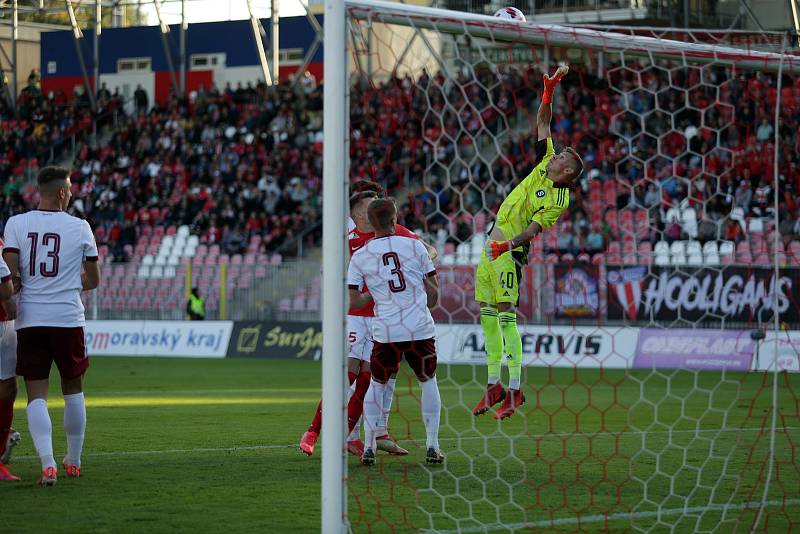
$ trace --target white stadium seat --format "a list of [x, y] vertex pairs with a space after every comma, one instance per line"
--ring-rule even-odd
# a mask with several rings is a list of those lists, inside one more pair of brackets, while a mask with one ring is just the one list
[[714, 254], [715, 255], [719, 253], [718, 245], [716, 241], [707, 241], [703, 246], [703, 253], [706, 255]]
[[674, 241], [670, 246], [670, 252], [672, 256], [679, 255], [686, 255], [686, 241]]
[[734, 251], [734, 243], [730, 241], [722, 241], [719, 245], [719, 253], [721, 256], [724, 255], [726, 256], [733, 255]]
[[690, 255], [689, 255], [687, 260], [687, 264], [693, 266], [700, 266], [704, 264], [703, 257], [701, 254], [692, 254]]

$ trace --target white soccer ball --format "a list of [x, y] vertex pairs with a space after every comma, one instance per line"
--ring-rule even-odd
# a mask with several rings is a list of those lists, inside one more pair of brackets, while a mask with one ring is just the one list
[[494, 15], [496, 17], [509, 20], [514, 20], [522, 22], [526, 22], [526, 18], [522, 11], [514, 7], [505, 7], [496, 11]]

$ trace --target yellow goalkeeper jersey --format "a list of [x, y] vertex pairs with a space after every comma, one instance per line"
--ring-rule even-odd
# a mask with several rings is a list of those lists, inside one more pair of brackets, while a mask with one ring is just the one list
[[506, 239], [511, 239], [518, 235], [534, 221], [538, 223], [543, 230], [549, 229], [569, 206], [569, 189], [553, 187], [553, 182], [547, 176], [547, 164], [555, 154], [552, 139], [548, 137], [545, 141], [539, 141], [536, 148], [537, 156], [540, 161], [529, 175], [513, 189], [503, 202], [496, 217], [496, 224], [502, 232]]

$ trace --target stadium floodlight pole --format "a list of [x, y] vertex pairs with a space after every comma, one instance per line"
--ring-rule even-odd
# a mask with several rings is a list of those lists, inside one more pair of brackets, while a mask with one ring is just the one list
[[168, 36], [170, 32], [169, 26], [163, 19], [161, 11], [161, 6], [159, 0], [153, 0], [154, 5], [161, 32], [160, 32], [162, 43], [164, 49], [165, 57], [173, 86], [173, 90], [176, 94], [180, 90], [172, 55], [172, 52], [169, 45]]
[[263, 42], [263, 38], [265, 34], [262, 26], [253, 9], [252, 0], [247, 0], [247, 4], [253, 36], [256, 46], [260, 64], [265, 83], [268, 85], [272, 85], [272, 80]]
[[279, 82], [280, 77], [279, 72], [280, 56], [279, 33], [280, 19], [279, 12], [280, 0], [271, 0], [270, 4], [271, 6], [271, 42], [272, 64], [272, 74], [273, 82], [276, 86]]
[[187, 87], [186, 82], [187, 78], [186, 53], [186, 43], [188, 24], [186, 16], [186, 0], [181, 0], [181, 19], [179, 39], [179, 50], [180, 72], [180, 90], [182, 95], [187, 97]]
[[87, 91], [92, 111], [97, 113], [97, 105], [95, 95], [89, 80], [86, 64], [81, 43], [83, 38], [83, 34], [77, 22], [73, 5], [71, 0], [65, 0], [66, 9], [72, 27], [73, 39], [83, 78], [85, 90]]
[[308, 48], [301, 64], [296, 71], [298, 73], [294, 79], [294, 84], [298, 84], [319, 48], [322, 43], [323, 31], [316, 18], [310, 11], [306, 1], [304, 0], [299, 0], [299, 2], [305, 11], [306, 17], [309, 23], [314, 30], [315, 34], [314, 38], [311, 44]]
[[12, 58], [11, 63], [12, 77], [11, 100], [13, 109], [16, 110], [17, 97], [18, 91], [17, 46], [18, 38], [18, 0], [13, 0], [12, 9]]
[[[100, 0], [95, 0], [95, 14], [93, 38], [93, 92], [96, 99], [98, 97], [100, 86], [100, 37], [102, 30], [102, 5]], [[92, 118], [92, 144], [98, 149], [97, 125], [97, 113]]]
[[797, 40], [800, 40], [800, 15], [798, 5], [799, 0], [789, 0], [791, 8], [796, 36], [795, 36]]
[[533, 44], [548, 47], [594, 49], [609, 51], [623, 51], [632, 56], [654, 57], [678, 61], [702, 63], [723, 62], [748, 70], [776, 71], [782, 59], [784, 72], [800, 73], [800, 57], [747, 49], [693, 42], [690, 49], [681, 41], [634, 35], [629, 35], [580, 27], [550, 24], [521, 23], [499, 19], [491, 16], [465, 13], [414, 5], [389, 2], [382, 0], [345, 0], [350, 17], [388, 24], [411, 25], [418, 29], [432, 30], [436, 32], [462, 34], [499, 41]]
[[345, 227], [348, 183], [347, 132], [347, 90], [348, 75], [345, 9], [344, 0], [325, 0], [324, 37], [324, 71], [323, 222], [322, 309], [323, 331], [322, 382], [322, 422], [321, 531], [325, 534], [340, 534], [346, 530], [345, 515], [346, 506], [344, 441], [345, 437], [345, 394], [346, 388], [345, 355]]
[[99, 41], [102, 30], [102, 5], [100, 1], [96, 0], [95, 5], [94, 33], [93, 40], [93, 64], [94, 92], [96, 96], [100, 88], [99, 57]]

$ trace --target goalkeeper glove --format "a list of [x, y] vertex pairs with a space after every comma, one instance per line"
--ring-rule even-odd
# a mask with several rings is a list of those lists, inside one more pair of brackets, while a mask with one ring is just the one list
[[544, 88], [542, 96], [542, 104], [551, 104], [554, 90], [559, 81], [567, 74], [569, 67], [562, 64], [551, 78], [546, 72], [543, 76], [544, 82]]
[[511, 241], [491, 241], [490, 245], [490, 249], [491, 259], [495, 260], [501, 255], [512, 250], [512, 245]]

